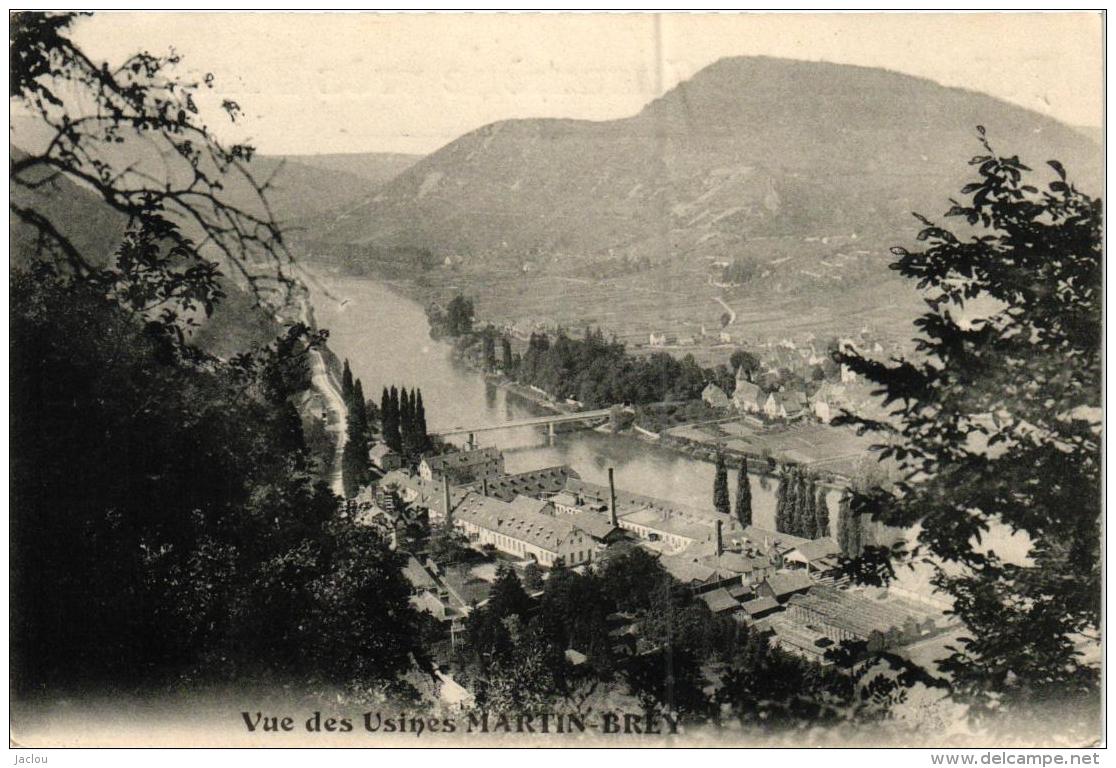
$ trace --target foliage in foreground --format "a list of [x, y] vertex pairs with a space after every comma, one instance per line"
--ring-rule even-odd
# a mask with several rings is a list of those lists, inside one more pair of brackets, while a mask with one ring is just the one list
[[[926, 294], [927, 311], [917, 320], [919, 357], [886, 365], [849, 351], [836, 354], [837, 360], [878, 385], [893, 413], [886, 423], [846, 416], [845, 420], [887, 437], [881, 456], [897, 459], [904, 475], [890, 492], [858, 493], [851, 506], [890, 526], [920, 528], [916, 544], [909, 553], [867, 552], [863, 572], [888, 573], [888, 555], [933, 565], [936, 587], [950, 596], [968, 632], [941, 667], [952, 676], [955, 692], [982, 712], [1097, 695], [1097, 670], [1082, 659], [1079, 647], [1099, 632], [1101, 603], [1101, 462], [1102, 204], [1072, 186], [1059, 162], [1049, 162], [1056, 176], [1042, 191], [1019, 158], [998, 156], [979, 132], [984, 153], [971, 159], [977, 175], [946, 214], [958, 223], [959, 234], [922, 217], [922, 251], [897, 250], [895, 268]], [[1026, 561], [1009, 562], [981, 542], [993, 527], [1023, 535], [1031, 543]]]
[[262, 674], [306, 680], [387, 681], [411, 664], [404, 649], [413, 620], [397, 560], [374, 535], [337, 520], [338, 501], [310, 469], [298, 419], [291, 419], [289, 398], [303, 383], [300, 366], [275, 354], [284, 344], [229, 365], [187, 362], [164, 334], [136, 323], [132, 316], [82, 283], [68, 284], [45, 275], [15, 274], [11, 298], [12, 464], [12, 637], [17, 683], [26, 690], [81, 681], [125, 684], [191, 678], [229, 679]]

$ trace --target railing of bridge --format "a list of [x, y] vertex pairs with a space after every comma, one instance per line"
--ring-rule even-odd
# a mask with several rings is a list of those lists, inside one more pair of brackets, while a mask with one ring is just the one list
[[599, 419], [609, 417], [612, 409], [599, 409], [594, 411], [589, 411], [569, 413], [560, 413], [544, 416], [533, 417], [500, 424], [491, 424], [469, 428], [457, 427], [432, 431], [430, 435], [442, 437], [479, 432], [536, 426], [545, 426], [550, 424]]

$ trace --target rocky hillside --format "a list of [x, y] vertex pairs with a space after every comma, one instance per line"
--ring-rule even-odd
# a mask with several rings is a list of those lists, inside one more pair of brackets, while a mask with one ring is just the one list
[[501, 121], [469, 133], [418, 162], [314, 236], [340, 243], [423, 248], [467, 262], [520, 264], [534, 259], [647, 257], [655, 263], [724, 259], [759, 250], [764, 239], [856, 237], [861, 247], [883, 247], [912, 232], [911, 210], [938, 216], [965, 179], [965, 162], [978, 151], [975, 126], [985, 125], [994, 147], [1018, 155], [1038, 168], [1049, 158], [1061, 159], [1085, 188], [1099, 188], [1100, 148], [1081, 132], [988, 96], [882, 70], [833, 64], [749, 57], [720, 60], [650, 104], [632, 118], [603, 122], [549, 119]]

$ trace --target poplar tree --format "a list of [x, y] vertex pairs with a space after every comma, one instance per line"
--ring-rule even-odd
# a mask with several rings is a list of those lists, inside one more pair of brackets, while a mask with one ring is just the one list
[[347, 498], [353, 498], [371, 478], [371, 466], [369, 454], [369, 432], [361, 382], [358, 378], [352, 386], [348, 416], [346, 439], [342, 452], [342, 481], [344, 493]]
[[713, 505], [716, 511], [727, 516], [731, 513], [730, 499], [728, 486], [727, 471], [723, 454], [719, 453], [717, 455], [714, 481], [713, 488]]
[[426, 421], [425, 410], [421, 390], [417, 390], [415, 410], [415, 428], [418, 439], [419, 452], [424, 452], [430, 449], [430, 440]]
[[506, 337], [502, 337], [502, 367], [505, 374], [510, 376], [514, 367], [511, 345], [509, 339]]
[[736, 506], [735, 511], [737, 519], [744, 528], [752, 525], [752, 497], [750, 481], [747, 470], [747, 461], [744, 460], [739, 470], [736, 497]]
[[792, 468], [788, 474], [786, 483], [785, 502], [786, 507], [785, 514], [786, 527], [784, 531], [798, 537], [799, 533], [799, 476], [797, 468]]
[[402, 438], [400, 428], [399, 392], [393, 384], [388, 392], [387, 407], [385, 411], [390, 414], [390, 423], [385, 423], [384, 439], [391, 449], [398, 453], [403, 453]]
[[838, 512], [836, 538], [842, 556], [847, 557], [854, 557], [853, 546], [850, 537], [850, 493], [848, 489], [845, 489], [841, 496], [838, 506]]
[[392, 425], [394, 421], [394, 413], [389, 393], [386, 385], [382, 390], [380, 411], [382, 440], [390, 446], [391, 442], [389, 437], [392, 433]]
[[826, 488], [822, 485], [818, 483], [816, 487], [815, 504], [815, 524], [814, 528], [815, 538], [824, 538], [830, 536], [829, 508], [828, 510]]
[[367, 416], [367, 411], [361, 382], [358, 378], [353, 385], [349, 408], [350, 420], [358, 422], [358, 432], [361, 441], [367, 450], [370, 434], [370, 429]]
[[343, 366], [342, 380], [341, 385], [341, 391], [342, 399], [348, 407], [351, 401], [354, 383], [348, 359], [345, 359]]
[[788, 513], [788, 487], [790, 483], [789, 470], [784, 469], [780, 476], [776, 494], [775, 521], [776, 531], [784, 533], [790, 533], [791, 523]]
[[815, 508], [816, 494], [816, 484], [813, 475], [802, 477], [800, 488], [800, 503], [801, 507], [800, 524], [800, 535], [806, 538], [813, 539], [817, 538], [816, 527], [816, 512]]
[[398, 419], [400, 438], [404, 453], [408, 451], [411, 440], [411, 419], [409, 411], [409, 403], [410, 405], [408, 390], [403, 386], [399, 391], [399, 414]]

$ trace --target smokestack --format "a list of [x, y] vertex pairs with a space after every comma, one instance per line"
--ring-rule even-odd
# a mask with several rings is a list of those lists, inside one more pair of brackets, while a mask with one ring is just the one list
[[715, 522], [715, 552], [717, 557], [720, 557], [723, 553], [722, 525], [722, 521], [718, 519]]
[[452, 523], [452, 519], [451, 496], [448, 481], [448, 477], [443, 476], [443, 499], [444, 503], [445, 519], [447, 526]]
[[482, 495], [486, 497], [489, 495], [488, 478], [486, 474], [482, 479]]
[[616, 495], [614, 480], [614, 469], [610, 466], [608, 470], [610, 498], [610, 522], [613, 527], [619, 527], [618, 523]]

